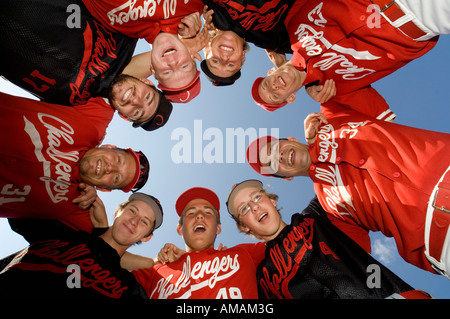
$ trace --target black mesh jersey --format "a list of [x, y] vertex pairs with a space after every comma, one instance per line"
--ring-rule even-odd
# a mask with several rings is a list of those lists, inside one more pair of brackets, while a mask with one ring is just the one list
[[0, 10], [0, 51], [2, 55], [2, 60], [0, 64], [0, 75], [45, 101], [56, 104], [71, 105], [83, 104], [92, 96], [105, 96], [106, 90], [111, 82], [125, 67], [129, 62], [133, 54], [137, 40], [117, 33], [110, 32], [91, 16], [81, 0], [25, 0], [17, 1], [9, 0], [2, 3], [2, 10]]
[[304, 211], [293, 215], [290, 225], [286, 226], [274, 240], [267, 242], [266, 247], [265, 258], [258, 267], [257, 275], [259, 294], [260, 298], [292, 298], [296, 299], [343, 298], [384, 298], [414, 289], [379, 262], [324, 217], [326, 214], [315, 197]]
[[214, 10], [213, 18], [213, 22], [216, 27], [221, 30], [228, 30], [233, 31], [241, 37], [261, 48], [274, 50], [279, 53], [292, 53], [289, 37], [286, 28], [284, 24], [284, 20], [293, 4], [295, 0], [202, 0], [209, 8]]

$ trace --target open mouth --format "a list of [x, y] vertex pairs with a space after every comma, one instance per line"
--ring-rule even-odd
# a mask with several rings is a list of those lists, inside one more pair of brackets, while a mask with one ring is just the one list
[[123, 102], [127, 101], [131, 94], [133, 90], [132, 86], [131, 88], [130, 88], [127, 90], [125, 92], [122, 97], [122, 102]]
[[196, 225], [194, 228], [194, 232], [204, 232], [206, 231], [206, 227], [203, 225]]
[[295, 152], [294, 150], [290, 150], [288, 158], [288, 165], [291, 166], [294, 164], [295, 158]]
[[101, 167], [101, 160], [98, 160], [97, 163], [96, 172], [96, 176], [99, 176], [100, 175]]
[[258, 218], [258, 222], [262, 222], [262, 221], [266, 220], [267, 216], [268, 218], [268, 213], [264, 213]]
[[170, 48], [164, 51], [162, 56], [165, 57], [169, 56], [175, 53], [176, 53], [176, 49], [172, 48]]
[[223, 45], [220, 45], [219, 48], [225, 51], [232, 52], [235, 50], [231, 47]]

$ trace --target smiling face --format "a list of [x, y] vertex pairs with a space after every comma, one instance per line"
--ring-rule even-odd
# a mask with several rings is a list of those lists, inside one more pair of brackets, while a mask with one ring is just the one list
[[180, 223], [177, 228], [177, 232], [182, 236], [185, 242], [187, 251], [201, 251], [210, 248], [214, 248], [215, 238], [221, 231], [221, 226], [218, 221], [218, 216], [217, 212], [211, 203], [203, 199], [194, 199], [187, 204], [184, 209], [181, 216]]
[[114, 223], [111, 227], [111, 236], [116, 243], [121, 246], [128, 247], [140, 241], [148, 241], [152, 236], [152, 232], [155, 226], [155, 214], [150, 205], [143, 201], [139, 200], [133, 200], [120, 210], [116, 212], [116, 216]]
[[271, 198], [261, 189], [253, 187], [247, 187], [240, 190], [235, 196], [232, 204], [232, 208], [235, 220], [239, 221], [239, 227], [241, 231], [245, 232], [265, 241], [268, 241], [276, 237], [279, 233], [286, 225], [282, 220], [280, 214], [277, 209], [277, 201]]
[[87, 151], [80, 161], [80, 176], [83, 182], [92, 186], [108, 189], [122, 189], [131, 183], [136, 173], [136, 162], [132, 155], [128, 151], [108, 145], [103, 145], [102, 147], [94, 148]]
[[307, 176], [311, 164], [312, 164], [309, 152], [309, 146], [304, 144], [298, 143], [296, 138], [289, 138], [286, 140], [277, 140], [275, 139], [261, 146], [258, 154], [262, 169], [267, 171], [270, 174], [275, 174], [282, 177]]
[[258, 94], [263, 101], [269, 104], [280, 104], [285, 102], [292, 103], [295, 99], [295, 93], [302, 87], [303, 81], [303, 74], [296, 69], [290, 62], [287, 62], [263, 79], [258, 88]]
[[182, 88], [191, 83], [197, 73], [197, 69], [195, 61], [186, 47], [179, 39], [176, 35], [167, 33], [160, 33], [155, 39], [152, 45], [152, 53], [151, 57], [152, 71], [159, 84], [170, 89]]
[[240, 70], [245, 60], [244, 40], [235, 33], [231, 31], [220, 31], [208, 45], [204, 50], [206, 62], [210, 71], [217, 76], [226, 78], [231, 76]]
[[131, 121], [137, 123], [141, 123], [146, 121], [154, 115], [159, 104], [160, 96], [158, 92], [151, 82], [146, 79], [142, 81], [131, 76], [124, 75], [120, 75], [113, 83], [111, 87], [110, 100], [112, 105], [118, 112]]

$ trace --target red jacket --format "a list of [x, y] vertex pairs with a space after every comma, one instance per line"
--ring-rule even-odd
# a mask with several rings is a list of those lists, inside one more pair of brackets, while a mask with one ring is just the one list
[[[353, 92], [366, 88], [372, 83], [390, 74], [415, 59], [426, 53], [436, 45], [437, 38], [427, 41], [415, 41], [405, 35], [379, 15], [379, 25], [373, 25], [374, 12], [368, 10], [368, 6], [372, 4], [370, 0], [335, 0], [331, 1], [321, 0], [301, 0], [296, 2], [290, 10], [285, 22], [289, 34], [293, 52], [292, 63], [300, 70], [306, 70], [307, 74], [304, 85], [316, 82], [323, 85], [326, 79], [335, 79], [337, 93], [333, 100], [341, 103], [346, 102], [353, 105], [361, 105], [357, 103], [350, 103], [353, 98]], [[380, 103], [375, 103], [376, 109], [365, 108], [361, 106], [358, 110], [375, 117], [381, 116], [383, 120], [393, 114], [384, 100], [379, 95], [374, 98], [380, 99]]]
[[152, 43], [156, 36], [161, 32], [165, 32], [175, 34], [179, 33], [177, 28], [181, 19], [187, 15], [196, 12], [202, 13], [204, 5], [202, 1], [196, 0], [184, 1], [186, 0], [164, 0], [159, 4], [154, 0], [104, 0], [100, 1], [92, 0], [82, 0], [93, 16], [106, 27], [113, 31], [116, 31], [131, 37], [138, 38], [145, 38], [147, 42]]
[[[329, 124], [322, 124], [316, 137], [316, 142], [309, 146], [313, 164], [310, 168], [309, 174], [314, 183], [315, 191], [323, 208], [331, 215], [339, 220], [351, 221], [366, 230], [380, 231], [387, 236], [395, 238], [400, 255], [407, 261], [421, 268], [431, 271], [431, 267], [424, 254], [424, 232], [426, 212], [429, 199], [434, 187], [450, 164], [450, 134], [430, 131], [377, 120], [343, 107], [333, 102], [329, 102], [323, 106]], [[355, 240], [361, 243], [356, 237], [348, 234]]]

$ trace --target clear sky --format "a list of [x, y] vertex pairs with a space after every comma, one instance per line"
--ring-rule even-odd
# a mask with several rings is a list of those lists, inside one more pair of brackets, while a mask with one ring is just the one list
[[[251, 45], [241, 77], [232, 87], [215, 87], [201, 74], [202, 90], [199, 96], [187, 104], [175, 104], [170, 120], [163, 128], [152, 132], [132, 128], [130, 124], [115, 115], [108, 129], [104, 143], [141, 150], [147, 155], [151, 164], [150, 178], [142, 190], [159, 198], [164, 210], [164, 221], [150, 242], [130, 248], [130, 252], [153, 257], [167, 241], [184, 248], [184, 242], [175, 230], [178, 220], [174, 207], [177, 197], [188, 188], [198, 186], [209, 188], [216, 192], [221, 200], [222, 232], [217, 238], [216, 245], [222, 243], [230, 247], [243, 242], [255, 241], [238, 232], [234, 222], [228, 214], [225, 203], [232, 185], [250, 178], [260, 179], [271, 192], [280, 195], [279, 202], [284, 220], [289, 223], [292, 214], [303, 210], [314, 196], [313, 186], [309, 178], [297, 177], [292, 181], [260, 176], [251, 169], [245, 161], [245, 151], [250, 139], [245, 140], [245, 145], [240, 145], [232, 135], [244, 131], [257, 137], [269, 134], [277, 134], [281, 137], [293, 136], [304, 142], [303, 120], [309, 113], [319, 111], [319, 105], [306, 95], [304, 90], [300, 90], [294, 103], [272, 113], [263, 110], [254, 103], [250, 94], [250, 88], [255, 78], [263, 75], [272, 67], [264, 51]], [[386, 99], [397, 116], [396, 123], [432, 130], [450, 133], [449, 124], [450, 115], [449, 106], [450, 95], [448, 75], [450, 71], [448, 56], [450, 49], [450, 38], [444, 35], [432, 51], [385, 78], [380, 80], [373, 85]], [[450, 298], [450, 281], [444, 277], [432, 274], [404, 262], [398, 254], [394, 241], [378, 233], [372, 235], [373, 255], [413, 287], [427, 291], [438, 298]], [[0, 258], [25, 247], [27, 243], [10, 229], [5, 219], [0, 219]], [[117, 205], [127, 199], [128, 195], [119, 190], [108, 193], [99, 193], [106, 206], [110, 223]], [[0, 90], [11, 94], [29, 96], [5, 81], [0, 80]], [[150, 50], [150, 46], [141, 39], [136, 50], [136, 54]]]

